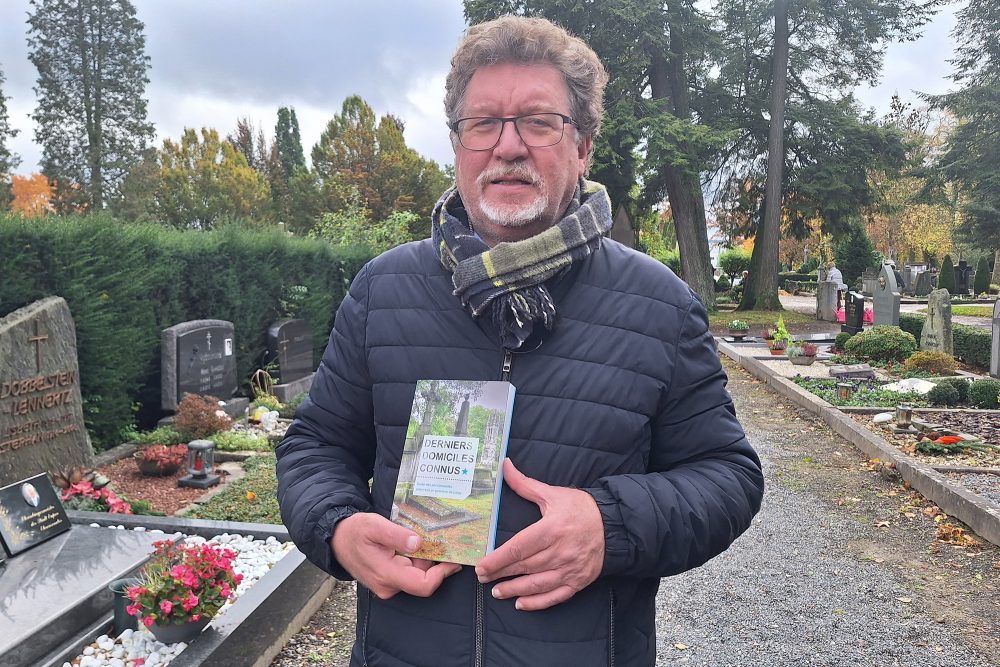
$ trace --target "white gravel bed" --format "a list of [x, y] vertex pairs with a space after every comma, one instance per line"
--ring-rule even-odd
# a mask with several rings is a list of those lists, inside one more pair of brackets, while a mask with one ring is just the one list
[[[182, 642], [168, 645], [157, 641], [149, 630], [141, 625], [138, 631], [126, 630], [116, 639], [103, 634], [71, 662], [65, 662], [62, 667], [161, 667], [166, 665], [188, 646]], [[244, 577], [234, 593], [237, 598], [256, 583], [269, 569], [295, 546], [290, 542], [281, 543], [272, 536], [264, 540], [255, 540], [253, 535], [224, 534], [208, 539], [198, 536], [187, 536], [180, 532], [169, 535], [159, 530], [150, 530], [150, 534], [163, 534], [165, 539], [180, 539], [189, 544], [209, 543], [224, 546], [238, 554], [233, 563], [233, 570]], [[230, 600], [219, 611], [217, 616], [224, 614], [231, 605]], [[119, 525], [108, 528], [124, 530], [124, 526]], [[136, 527], [135, 531], [146, 531], [141, 527]], [[99, 524], [90, 524], [96, 528]]]
[[1000, 505], [1000, 475], [984, 473], [949, 473], [949, 477], [953, 479], [957, 479], [961, 485], [979, 495], [999, 505]]

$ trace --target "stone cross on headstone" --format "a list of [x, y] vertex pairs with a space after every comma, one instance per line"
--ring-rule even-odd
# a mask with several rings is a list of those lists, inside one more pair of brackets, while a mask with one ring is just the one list
[[42, 317], [41, 315], [39, 318], [34, 321], [34, 335], [28, 338], [29, 342], [35, 344], [36, 372], [41, 372], [41, 343], [47, 341], [49, 337], [47, 333], [43, 335], [39, 330]]
[[938, 289], [931, 292], [928, 298], [927, 317], [924, 322], [921, 335], [920, 344], [920, 350], [943, 352], [950, 355], [954, 355], [950, 294], [947, 289]]
[[990, 374], [994, 377], [1000, 377], [1000, 298], [994, 304], [992, 323], [992, 337]]
[[900, 302], [900, 295], [899, 288], [896, 282], [894, 273], [889, 265], [883, 265], [878, 280], [878, 284], [874, 296], [874, 324], [899, 326]]

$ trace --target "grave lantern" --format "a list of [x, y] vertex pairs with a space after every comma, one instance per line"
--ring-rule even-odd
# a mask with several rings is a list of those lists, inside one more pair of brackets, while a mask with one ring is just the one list
[[837, 396], [839, 400], [849, 400], [854, 392], [854, 385], [850, 383], [839, 383], [836, 385], [837, 391]]
[[896, 413], [895, 420], [898, 428], [906, 428], [911, 427], [913, 410], [912, 406], [905, 404], [901, 404], [896, 407]]
[[188, 445], [187, 475], [178, 480], [178, 486], [185, 487], [205, 488], [218, 484], [220, 480], [220, 476], [213, 472], [214, 466], [214, 444], [209, 440], [192, 440]]

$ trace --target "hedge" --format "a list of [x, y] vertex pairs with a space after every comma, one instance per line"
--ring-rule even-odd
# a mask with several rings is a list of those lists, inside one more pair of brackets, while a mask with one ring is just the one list
[[[992, 336], [991, 330], [972, 326], [953, 323], [952, 328], [953, 332], [954, 356], [966, 363], [984, 370], [990, 368]], [[900, 328], [913, 334], [919, 343], [925, 317], [924, 315], [906, 313], [900, 315]]]
[[274, 228], [249, 228], [233, 225], [214, 231], [177, 230], [157, 225], [124, 224], [105, 215], [32, 219], [0, 215], [0, 242], [3, 248], [4, 279], [0, 283], [0, 316], [53, 294], [65, 298], [75, 321], [85, 422], [96, 450], [119, 444], [125, 430], [136, 422], [147, 428], [160, 416], [160, 330], [186, 320], [209, 318], [232, 321], [235, 327], [238, 378], [244, 383], [264, 359], [267, 327], [274, 321], [289, 316], [308, 320], [314, 333], [314, 360], [317, 364], [332, 324], [333, 315], [352, 279], [369, 256], [361, 250], [338, 250], [321, 241], [292, 237]]

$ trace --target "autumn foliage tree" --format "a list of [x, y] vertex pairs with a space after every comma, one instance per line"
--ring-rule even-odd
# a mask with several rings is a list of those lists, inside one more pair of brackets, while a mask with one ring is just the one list
[[10, 208], [26, 217], [36, 217], [50, 213], [54, 211], [52, 204], [53, 189], [48, 179], [42, 173], [34, 173], [30, 176], [12, 175], [11, 180], [13, 198]]
[[6, 103], [7, 98], [3, 95], [4, 76], [0, 70], [0, 211], [4, 210], [10, 202], [12, 197], [11, 188], [11, 178], [12, 170], [18, 165], [20, 161], [17, 155], [11, 152], [7, 146], [7, 140], [15, 137], [18, 131], [10, 127]]

